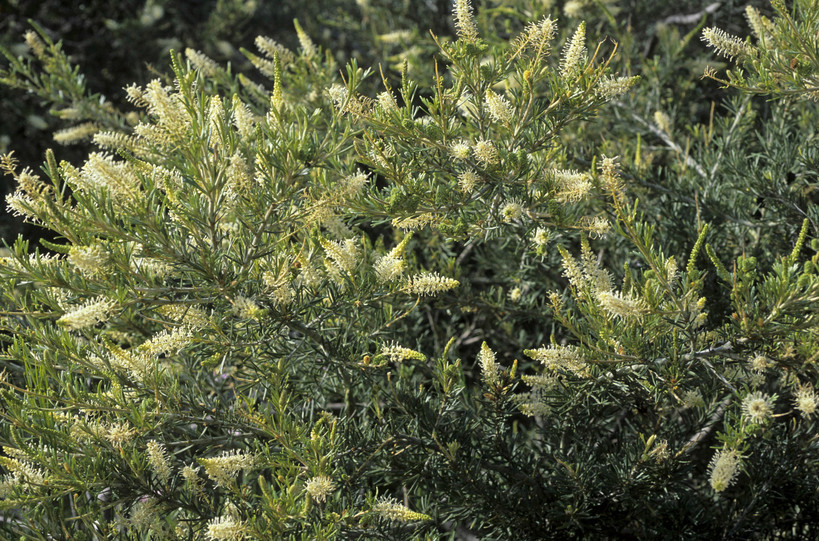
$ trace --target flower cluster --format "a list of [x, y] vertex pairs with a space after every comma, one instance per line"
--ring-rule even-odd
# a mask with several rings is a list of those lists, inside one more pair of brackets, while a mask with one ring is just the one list
[[372, 506], [372, 511], [378, 515], [388, 520], [398, 522], [404, 522], [425, 521], [432, 519], [427, 515], [413, 511], [407, 507], [391, 499], [383, 499]]
[[186, 484], [198, 498], [203, 499], [205, 498], [205, 493], [202, 480], [199, 476], [200, 467], [194, 467], [191, 465], [187, 465], [181, 470], [181, 475]]
[[521, 219], [524, 214], [524, 208], [520, 201], [512, 199], [505, 202], [501, 208], [501, 215], [504, 222], [512, 222]]
[[97, 297], [75, 308], [61, 316], [56, 322], [65, 329], [71, 331], [84, 329], [95, 325], [108, 319], [115, 305], [115, 301], [102, 297]]
[[460, 140], [453, 143], [452, 142], [451, 149], [452, 156], [461, 161], [468, 159], [470, 155], [471, 151], [471, 147], [466, 141]]
[[591, 178], [589, 174], [571, 170], [560, 170], [554, 169], [552, 174], [558, 186], [558, 191], [557, 196], [561, 201], [570, 202], [577, 202], [583, 200], [592, 189]]
[[478, 30], [473, 16], [472, 7], [469, 0], [456, 0], [453, 4], [453, 13], [458, 36], [466, 42], [475, 43], [478, 38]]
[[229, 487], [234, 483], [236, 475], [241, 471], [253, 468], [255, 461], [255, 456], [235, 450], [233, 451], [225, 451], [219, 456], [211, 458], [200, 458], [198, 461], [204, 469], [206, 473], [217, 486], [224, 487]]
[[771, 363], [767, 357], [763, 355], [759, 354], [753, 356], [748, 359], [748, 363], [751, 370], [755, 372], [760, 373], [764, 372], [767, 368], [771, 366]]
[[509, 124], [513, 118], [514, 112], [510, 103], [503, 97], [498, 95], [490, 89], [487, 89], [486, 94], [486, 100], [487, 108], [493, 120], [503, 124]]
[[0, 457], [0, 464], [10, 472], [0, 483], [0, 497], [3, 492], [7, 492], [16, 487], [26, 490], [31, 490], [43, 485], [46, 479], [46, 475], [41, 469], [34, 466], [24, 453], [19, 452], [18, 450], [10, 447], [2, 448], [9, 457]]
[[484, 167], [489, 167], [499, 163], [499, 158], [497, 149], [492, 141], [488, 140], [479, 140], [473, 147], [474, 154], [479, 163]]
[[521, 33], [512, 43], [513, 56], [518, 54], [525, 49], [534, 49], [538, 55], [548, 55], [550, 52], [550, 42], [554, 39], [557, 29], [557, 22], [548, 16], [537, 22], [533, 22], [528, 24]]
[[485, 342], [483, 342], [477, 360], [481, 370], [482, 378], [485, 384], [491, 387], [497, 386], [500, 380], [499, 379], [500, 368], [496, 361], [495, 353], [491, 350]]
[[163, 484], [167, 484], [170, 479], [172, 474], [170, 465], [164, 446], [155, 440], [151, 440], [147, 444], [148, 461], [157, 477]]
[[335, 490], [335, 485], [329, 477], [325, 476], [316, 476], [308, 480], [304, 488], [313, 500], [319, 503], [324, 503], [327, 496]]
[[582, 376], [588, 373], [588, 365], [584, 360], [579, 349], [573, 346], [566, 346], [550, 345], [552, 346], [526, 350], [523, 352], [531, 358], [542, 363], [547, 370], [553, 372], [564, 370]]
[[61, 144], [69, 144], [93, 137], [101, 129], [99, 124], [92, 122], [85, 122], [72, 127], [60, 130], [54, 133], [54, 141]]
[[457, 280], [440, 276], [436, 273], [421, 273], [411, 276], [406, 284], [405, 289], [410, 293], [424, 296], [428, 296], [453, 289], [461, 285]]
[[773, 405], [776, 399], [776, 395], [770, 396], [760, 392], [755, 392], [747, 395], [742, 402], [742, 407], [743, 417], [752, 423], [759, 424], [766, 422], [771, 417], [773, 409]]
[[812, 385], [799, 385], [794, 395], [794, 405], [803, 417], [811, 417], [816, 411], [819, 404], [819, 399]]
[[737, 472], [741, 457], [739, 453], [735, 450], [725, 448], [719, 451], [713, 457], [709, 467], [710, 471], [710, 484], [714, 491], [721, 492], [725, 490], [731, 483], [734, 479]]
[[256, 319], [262, 314], [262, 310], [255, 301], [247, 297], [240, 295], [233, 299], [233, 311], [236, 316], [241, 319]]
[[169, 331], [165, 330], [161, 331], [139, 346], [139, 350], [149, 355], [157, 357], [162, 355], [173, 354], [192, 343], [193, 335], [190, 328], [183, 326], [174, 328]]
[[359, 262], [359, 255], [358, 242], [354, 239], [346, 239], [343, 241], [334, 241], [321, 239], [321, 245], [324, 249], [329, 259], [330, 263], [327, 269], [334, 268], [345, 273], [352, 273]]
[[89, 246], [72, 246], [69, 251], [68, 261], [80, 270], [84, 274], [90, 276], [94, 276], [102, 272], [109, 256], [101, 245], [98, 244]]
[[639, 318], [648, 311], [648, 307], [642, 299], [626, 295], [616, 291], [599, 291], [596, 298], [599, 302], [601, 307], [611, 316], [625, 318]]
[[245, 536], [247, 532], [247, 528], [244, 523], [230, 516], [220, 516], [211, 520], [208, 525], [206, 534], [209, 541], [241, 541]]
[[220, 69], [219, 65], [212, 59], [200, 51], [190, 48], [186, 48], [185, 53], [186, 57], [194, 67], [208, 77], [213, 77], [217, 75]]
[[586, 26], [584, 21], [578, 27], [570, 41], [565, 47], [561, 61], [560, 68], [560, 77], [567, 78], [573, 76], [583, 67], [587, 58], [587, 50], [585, 45], [586, 33]]
[[714, 48], [717, 53], [731, 60], [736, 57], [741, 60], [755, 58], [758, 54], [757, 49], [740, 38], [730, 35], [724, 31], [716, 27], [709, 27], [704, 30], [701, 39], [710, 47]]
[[379, 282], [384, 283], [389, 283], [399, 278], [402, 274], [406, 266], [403, 256], [405, 248], [412, 237], [412, 233], [408, 233], [404, 237], [389, 253], [378, 258], [374, 264], [373, 267]]
[[157, 311], [175, 322], [195, 330], [207, 327], [210, 323], [210, 319], [204, 310], [192, 304], [168, 304], [159, 307]]
[[476, 185], [479, 183], [480, 179], [479, 175], [472, 169], [467, 170], [462, 172], [458, 177], [458, 183], [461, 190], [466, 193], [472, 193]]
[[639, 76], [625, 77], [614, 77], [610, 76], [602, 80], [595, 89], [595, 92], [597, 96], [605, 100], [611, 100], [624, 94], [635, 85], [636, 85], [639, 80]]
[[547, 401], [547, 394], [554, 386], [558, 384], [558, 377], [551, 374], [541, 374], [537, 375], [526, 375], [522, 376], [522, 381], [530, 386], [530, 391], [515, 394], [513, 397], [522, 414], [532, 417], [545, 417], [549, 415], [552, 410]]
[[404, 360], [412, 360], [425, 361], [427, 356], [417, 351], [394, 344], [383, 347], [378, 356], [379, 357], [383, 357], [389, 359], [390, 362], [400, 362]]

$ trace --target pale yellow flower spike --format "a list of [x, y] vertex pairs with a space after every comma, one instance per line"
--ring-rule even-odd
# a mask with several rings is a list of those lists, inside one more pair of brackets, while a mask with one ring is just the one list
[[213, 146], [217, 148], [222, 148], [225, 142], [224, 139], [226, 135], [222, 128], [225, 118], [224, 104], [219, 96], [212, 96], [208, 101], [208, 123], [211, 134], [210, 141]]
[[87, 122], [72, 127], [60, 130], [54, 133], [53, 137], [55, 142], [62, 144], [69, 144], [90, 138], [100, 131], [100, 127], [98, 124], [91, 122]]
[[198, 473], [201, 468], [199, 467], [194, 467], [191, 465], [187, 465], [182, 469], [181, 475], [185, 482], [196, 496], [201, 499], [205, 499], [206, 495], [203, 486], [203, 482]]
[[586, 30], [585, 22], [581, 22], [570, 41], [565, 47], [563, 57], [560, 68], [560, 77], [568, 77], [574, 74], [586, 62], [587, 56], [587, 50], [585, 46]]
[[377, 97], [377, 102], [379, 107], [385, 112], [394, 111], [398, 109], [395, 99], [391, 93], [387, 91], [382, 91]]
[[270, 38], [263, 36], [257, 36], [254, 42], [257, 48], [270, 58], [273, 58], [277, 54], [281, 57], [284, 62], [292, 62], [295, 58], [293, 52]]
[[505, 203], [501, 209], [501, 215], [504, 222], [508, 223], [522, 218], [525, 210], [520, 202], [514, 198]]
[[88, 301], [84, 304], [65, 314], [57, 320], [57, 324], [69, 331], [78, 330], [92, 326], [108, 319], [109, 315], [115, 304], [114, 301], [100, 297]]
[[332, 262], [338, 269], [347, 273], [352, 273], [355, 269], [359, 262], [359, 253], [357, 240], [351, 239], [347, 239], [343, 241], [332, 241], [324, 239], [320, 239], [320, 244]]
[[458, 177], [458, 184], [461, 190], [466, 193], [472, 193], [475, 187], [478, 183], [480, 181], [480, 177], [473, 170], [469, 169], [469, 170], [462, 172]]
[[706, 42], [709, 47], [713, 47], [718, 54], [732, 60], [736, 57], [740, 60], [756, 57], [758, 53], [756, 48], [748, 44], [739, 37], [731, 35], [716, 27], [711, 27], [703, 30], [701, 39]]
[[165, 130], [170, 137], [175, 140], [182, 139], [189, 126], [189, 121], [184, 106], [176, 95], [169, 92], [170, 88], [165, 88], [157, 78], [147, 84], [141, 97], [148, 105], [148, 113], [157, 117], [158, 125]]
[[167, 455], [164, 446], [155, 440], [152, 440], [147, 443], [147, 452], [150, 465], [157, 477], [163, 484], [167, 484], [171, 476], [171, 469]]
[[150, 153], [145, 142], [134, 136], [118, 132], [110, 131], [99, 131], [93, 134], [92, 140], [95, 145], [104, 149], [115, 150], [124, 149], [140, 157], [147, 157]]
[[392, 344], [383, 348], [379, 354], [381, 356], [389, 358], [390, 362], [400, 362], [404, 360], [409, 360], [426, 361], [426, 355], [412, 349], [403, 347], [397, 344]]
[[526, 49], [534, 49], [538, 59], [549, 54], [549, 46], [556, 33], [556, 21], [547, 16], [540, 21], [531, 23], [516, 37], [511, 46], [512, 52], [509, 58], [513, 59], [520, 55]]
[[497, 94], [490, 89], [486, 89], [486, 98], [487, 108], [493, 120], [500, 123], [508, 125], [512, 120], [514, 115], [513, 109], [509, 102], [503, 97]]
[[231, 486], [239, 471], [252, 469], [255, 461], [255, 457], [238, 451], [227, 451], [217, 457], [207, 458], [200, 458], [198, 461], [204, 469], [209, 478], [218, 486], [223, 487]]
[[461, 284], [456, 280], [440, 276], [436, 273], [421, 273], [413, 276], [407, 281], [406, 289], [411, 293], [423, 296], [426, 295], [432, 295], [458, 287]]
[[543, 246], [547, 245], [551, 237], [550, 232], [546, 229], [538, 227], [533, 236], [533, 241], [535, 245], [539, 246]]
[[24, 39], [26, 44], [35, 56], [41, 59], [46, 58], [45, 45], [36, 32], [29, 30], [24, 35]]
[[318, 53], [317, 47], [307, 33], [303, 29], [297, 19], [294, 19], [294, 24], [297, 34], [303, 56], [310, 57], [316, 56]]
[[388, 255], [379, 258], [373, 266], [377, 277], [380, 283], [388, 283], [400, 277], [406, 265], [404, 260], [400, 258]]
[[176, 354], [179, 350], [187, 346], [192, 343], [193, 335], [190, 329], [186, 327], [176, 327], [170, 330], [164, 330], [157, 333], [150, 339], [142, 343], [138, 348], [139, 351], [155, 356], [172, 354]]
[[588, 368], [579, 349], [574, 346], [562, 346], [553, 345], [536, 349], [524, 350], [524, 354], [537, 361], [541, 362], [549, 372], [554, 372], [560, 370], [565, 370], [570, 371], [580, 376], [585, 376], [588, 372]]
[[402, 239], [390, 252], [388, 255], [390, 257], [397, 258], [402, 257], [405, 249], [412, 237], [412, 232], [408, 232]]
[[240, 295], [233, 300], [233, 311], [235, 315], [241, 319], [254, 319], [260, 316], [263, 310], [251, 299]]
[[639, 81], [639, 76], [633, 76], [631, 77], [611, 77], [601, 80], [595, 91], [597, 96], [605, 100], [610, 100], [620, 96], [625, 93]]
[[83, 274], [87, 276], [95, 276], [103, 271], [108, 260], [108, 255], [101, 245], [82, 246], [75, 246], [70, 247], [68, 261], [76, 267]]
[[373, 506], [372, 511], [388, 520], [398, 522], [404, 522], [423, 521], [432, 520], [429, 516], [421, 513], [415, 512], [391, 499], [383, 499]]
[[186, 48], [185, 53], [186, 57], [193, 67], [207, 77], [212, 77], [216, 76], [219, 70], [219, 65], [213, 60], [206, 55], [199, 51], [191, 48]]
[[589, 173], [583, 173], [573, 170], [558, 170], [556, 169], [552, 171], [552, 175], [561, 190], [556, 194], [560, 201], [569, 202], [578, 202], [584, 199], [593, 187]]
[[282, 63], [280, 54], [276, 51], [274, 54], [274, 84], [273, 93], [271, 99], [271, 105], [278, 110], [281, 110], [284, 104], [282, 85]]
[[458, 37], [469, 43], [476, 43], [478, 38], [478, 31], [474, 18], [471, 4], [469, 0], [456, 0], [453, 7], [453, 13]]
[[244, 523], [229, 516], [220, 516], [211, 520], [207, 529], [207, 539], [210, 541], [238, 541], [243, 540], [247, 532], [247, 529]]
[[481, 368], [482, 378], [485, 383], [490, 386], [497, 386], [499, 382], [499, 367], [496, 362], [496, 357], [494, 352], [489, 347], [486, 342], [483, 342], [478, 357], [478, 363]]
[[723, 449], [717, 452], [710, 463], [710, 486], [717, 492], [722, 492], [729, 486], [734, 479], [737, 472], [741, 457], [736, 450]]
[[763, 20], [759, 12], [755, 7], [748, 5], [745, 10], [746, 18], [755, 36], [759, 40], [764, 40], [767, 33]]
[[498, 164], [499, 160], [498, 151], [491, 140], [480, 140], [474, 145], [473, 150], [475, 157], [482, 166], [487, 167]]
[[610, 315], [614, 317], [629, 318], [639, 318], [644, 314], [648, 312], [648, 306], [642, 299], [633, 297], [614, 291], [599, 291], [596, 297], [602, 308]]
[[470, 147], [468, 143], [462, 140], [454, 142], [451, 146], [451, 152], [454, 158], [461, 161], [468, 159], [471, 151]]
[[[4, 466], [10, 473], [6, 482], [16, 485], [20, 485], [26, 488], [35, 488], [44, 484], [45, 478], [45, 474], [42, 470], [35, 467], [28, 461], [16, 458], [0, 457], [0, 465]], [[10, 454], [11, 447], [4, 447], [5, 451]]]

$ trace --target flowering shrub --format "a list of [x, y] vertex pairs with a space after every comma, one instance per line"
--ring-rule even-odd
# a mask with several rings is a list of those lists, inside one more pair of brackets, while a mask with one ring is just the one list
[[[578, 136], [611, 129], [595, 115], [644, 90], [637, 76], [619, 75], [615, 42], [589, 44], [587, 23], [577, 21], [560, 47], [558, 21], [548, 15], [520, 27], [508, 41], [484, 32], [468, 0], [458, 0], [452, 10], [457, 39], [432, 36], [438, 51], [430, 80], [416, 81], [405, 62], [399, 82], [349, 63], [341, 76], [332, 58], [296, 23], [301, 48], [292, 52], [266, 37], [248, 57], [270, 80], [269, 86], [243, 84], [196, 50], [173, 56], [173, 76], [126, 88], [136, 112], [102, 111], [99, 123], [74, 128], [100, 147], [76, 166], [49, 152], [41, 176], [5, 156], [0, 165], [19, 184], [8, 209], [56, 233], [58, 242], [17, 240], [0, 266], [3, 288], [2, 525], [9, 536], [91, 539], [383, 539], [714, 536], [809, 535], [819, 529], [815, 429], [819, 288], [815, 207], [799, 221], [779, 220], [788, 250], [777, 254], [753, 220], [713, 214], [687, 223], [688, 237], [667, 226], [679, 203], [643, 194], [637, 175], [649, 173], [639, 145], [614, 155], [619, 139], [584, 157]], [[729, 152], [742, 156], [737, 127], [726, 121], [677, 163], [680, 181], [707, 188]], [[68, 61], [47, 37], [32, 32], [26, 39], [45, 69]], [[678, 153], [672, 119], [660, 110], [647, 132]], [[720, 51], [738, 59], [748, 45], [711, 28], [702, 35]], [[34, 64], [16, 60], [8, 70], [29, 74]], [[747, 100], [733, 124], [746, 122]], [[718, 153], [708, 143], [722, 136]], [[817, 114], [808, 102], [800, 114]]]

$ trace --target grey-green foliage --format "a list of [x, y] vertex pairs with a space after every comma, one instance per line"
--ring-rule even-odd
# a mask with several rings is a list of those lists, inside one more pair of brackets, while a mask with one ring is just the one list
[[[95, 144], [117, 154], [91, 153], [82, 165], [47, 154], [43, 175], [20, 169], [10, 155], [1, 166], [19, 182], [9, 208], [59, 235], [38, 248], [19, 238], [0, 268], [3, 283], [2, 520], [7, 535], [34, 537], [186, 539], [547, 537], [805, 537], [816, 533], [815, 395], [819, 280], [814, 209], [809, 206], [813, 107], [793, 104], [769, 107], [741, 97], [707, 125], [684, 115], [681, 102], [673, 119], [647, 81], [664, 85], [680, 75], [666, 65], [680, 54], [696, 34], [663, 33], [672, 60], [648, 59], [642, 84], [630, 74], [620, 76], [614, 43], [585, 36], [612, 24], [616, 3], [594, 3], [607, 22], [578, 21], [562, 29], [550, 17], [526, 25], [493, 2], [474, 18], [468, 1], [455, 3], [454, 24], [459, 39], [434, 36], [422, 46], [437, 49], [436, 61], [412, 68], [408, 58], [397, 80], [351, 62], [340, 77], [335, 57], [299, 26], [297, 52], [263, 39], [246, 55], [271, 81], [266, 86], [235, 75], [196, 53], [174, 56], [172, 83], [159, 79], [127, 89], [136, 110], [129, 130], [113, 122], [94, 135]], [[545, 9], [517, 1], [521, 13]]]

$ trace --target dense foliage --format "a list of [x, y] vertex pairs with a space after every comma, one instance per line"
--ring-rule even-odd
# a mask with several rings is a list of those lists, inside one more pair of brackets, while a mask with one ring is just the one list
[[[49, 240], [16, 239], [2, 262], [2, 341], [0, 532], [28, 539], [279, 539], [808, 538], [819, 533], [816, 363], [819, 358], [819, 224], [816, 153], [819, 6], [814, 0], [747, 8], [748, 40], [706, 23], [718, 8], [681, 2], [692, 11], [632, 26], [625, 14], [649, 9], [624, 2], [485, 2], [476, 10], [464, 0], [426, 38], [406, 3], [360, 1], [328, 18], [328, 36], [350, 25], [350, 40], [333, 38], [354, 57], [345, 66], [310, 33], [315, 23], [296, 21], [294, 48], [262, 36], [243, 55], [258, 74], [231, 68], [194, 49], [170, 52], [170, 73], [125, 88], [131, 107], [111, 105], [91, 93], [63, 50], [38, 24], [26, 34], [27, 56], [7, 50], [1, 81], [43, 98], [69, 124], [54, 135], [58, 142], [94, 142], [83, 161], [71, 163], [49, 149], [41, 175], [6, 154], [0, 165], [18, 184], [7, 200], [9, 210], [50, 232]], [[714, 53], [732, 61], [725, 73]]]

